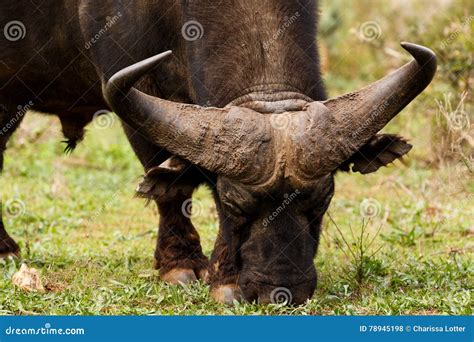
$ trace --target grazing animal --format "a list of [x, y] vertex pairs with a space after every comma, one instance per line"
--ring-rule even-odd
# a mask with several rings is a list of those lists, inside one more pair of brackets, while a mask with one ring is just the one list
[[[313, 261], [318, 245], [321, 223], [334, 192], [334, 175], [338, 170], [371, 173], [405, 155], [412, 148], [402, 137], [377, 133], [430, 83], [436, 70], [436, 58], [432, 50], [408, 42], [401, 45], [415, 58], [410, 63], [364, 89], [327, 100], [320, 72], [316, 40], [317, 4], [315, 0], [230, 0], [226, 1], [130, 0], [57, 0], [28, 2], [3, 0], [0, 5], [0, 21], [5, 37], [0, 37], [0, 155], [4, 152], [8, 140], [22, 120], [16, 108], [27, 105], [36, 111], [55, 114], [59, 117], [70, 150], [84, 137], [84, 128], [101, 109], [113, 110], [122, 120], [125, 132], [146, 173], [137, 193], [158, 203], [160, 218], [155, 258], [162, 280], [175, 284], [204, 279], [210, 283], [212, 298], [227, 304], [240, 299], [268, 303], [275, 300], [275, 290], [284, 288], [293, 303], [302, 303], [312, 296], [316, 286], [317, 274]], [[214, 250], [209, 260], [202, 252], [199, 236], [188, 215], [193, 192], [200, 184], [207, 184], [213, 191], [220, 227]], [[2, 223], [0, 227], [0, 252], [4, 255], [18, 253], [18, 245], [7, 233]]]

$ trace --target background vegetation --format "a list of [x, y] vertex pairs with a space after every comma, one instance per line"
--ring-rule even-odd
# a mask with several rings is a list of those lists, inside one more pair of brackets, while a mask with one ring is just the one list
[[[402, 134], [416, 146], [407, 159], [373, 175], [341, 174], [337, 176], [337, 191], [325, 221], [320, 249], [315, 261], [319, 270], [320, 282], [313, 299], [303, 306], [290, 308], [274, 305], [240, 304], [232, 308], [212, 303], [205, 284], [197, 284], [183, 288], [171, 287], [160, 282], [151, 265], [158, 218], [154, 206], [145, 207], [142, 200], [132, 198], [142, 170], [121, 130], [118, 120], [112, 116], [104, 117], [90, 126], [86, 139], [72, 156], [63, 156], [60, 129], [57, 118], [29, 114], [10, 144], [0, 185], [6, 224], [11, 234], [22, 244], [22, 260], [0, 260], [0, 314], [370, 314], [472, 314], [474, 228], [473, 219], [473, 98], [474, 2], [467, 0], [427, 1], [323, 0], [321, 14], [320, 42], [327, 88], [334, 95], [353, 90], [374, 81], [411, 59], [399, 46], [399, 41], [409, 41], [427, 45], [437, 52], [440, 62], [439, 71], [433, 85], [388, 126], [387, 131]], [[205, 253], [211, 252], [217, 229], [215, 210], [207, 189], [200, 189], [196, 196], [199, 213], [194, 220], [200, 232]], [[27, 293], [14, 288], [10, 279], [22, 263], [38, 268], [47, 287], [46, 293]]]

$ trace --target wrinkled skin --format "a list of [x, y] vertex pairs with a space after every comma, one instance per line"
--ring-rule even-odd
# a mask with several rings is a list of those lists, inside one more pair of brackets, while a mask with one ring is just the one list
[[[261, 0], [193, 1], [164, 0], [160, 1], [60, 0], [41, 5], [41, 11], [32, 11], [28, 3], [12, 2], [0, 4], [1, 24], [14, 20], [21, 20], [28, 29], [25, 39], [13, 43], [0, 39], [0, 79], [3, 85], [0, 91], [0, 102], [5, 104], [0, 113], [0, 129], [15, 116], [15, 107], [32, 101], [35, 110], [58, 115], [71, 150], [84, 136], [83, 130], [98, 110], [113, 109], [123, 119], [125, 132], [146, 173], [137, 194], [157, 202], [160, 214], [159, 236], [155, 253], [155, 263], [163, 280], [175, 284], [202, 279], [211, 283], [211, 295], [220, 302], [231, 303], [242, 298], [268, 303], [280, 300], [274, 289], [286, 288], [293, 303], [302, 303], [313, 295], [317, 277], [313, 259], [317, 250], [322, 218], [330, 203], [334, 190], [334, 175], [338, 169], [348, 171], [351, 167], [363, 173], [373, 172], [407, 153], [411, 146], [397, 136], [375, 135], [386, 123], [361, 131], [357, 141], [344, 146], [332, 126], [339, 121], [325, 114], [327, 110], [309, 103], [327, 99], [320, 74], [316, 42], [316, 1]], [[207, 110], [193, 112], [193, 107], [181, 106], [165, 113], [167, 130], [160, 124], [149, 124], [146, 111], [131, 103], [130, 96], [122, 102], [108, 95], [111, 77], [123, 68], [167, 50], [173, 50], [172, 56], [162, 60], [134, 85], [138, 90], [154, 97], [181, 103], [234, 109], [235, 116], [227, 116], [229, 127], [214, 125]], [[213, 191], [219, 218], [220, 229], [210, 263], [202, 252], [198, 234], [183, 207], [191, 199], [193, 190], [206, 183]], [[19, 247], [0, 224], [0, 255], [18, 254]], [[198, 21], [204, 29], [201, 39], [183, 39], [183, 24]], [[273, 114], [290, 120], [288, 130], [271, 129], [268, 119]], [[0, 153], [19, 122], [6, 133], [0, 136]], [[198, 128], [185, 132], [192, 125], [181, 120], [190, 113]], [[225, 114], [223, 110], [214, 112], [218, 120]], [[320, 133], [316, 134], [309, 130], [312, 126]], [[221, 135], [208, 134], [213, 130]]]

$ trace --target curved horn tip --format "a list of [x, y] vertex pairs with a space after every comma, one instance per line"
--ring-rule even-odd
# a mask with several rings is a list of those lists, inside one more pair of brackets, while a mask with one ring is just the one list
[[412, 55], [421, 67], [428, 72], [428, 71], [434, 75], [436, 71], [437, 67], [437, 57], [435, 53], [430, 49], [426, 47], [420, 45], [407, 42], [401, 42], [401, 46]]
[[169, 50], [139, 62], [129, 66], [115, 73], [106, 83], [104, 93], [107, 101], [110, 106], [113, 102], [113, 97], [121, 93], [125, 94], [129, 92], [130, 88], [144, 75], [153, 69], [163, 59], [172, 54], [172, 50]]
[[130, 66], [129, 68], [135, 68], [140, 69], [144, 67], [152, 66], [163, 59], [172, 54], [172, 50], [169, 50], [148, 58], [142, 61], [136, 63]]
[[115, 80], [125, 76], [130, 76], [128, 77], [136, 78], [140, 77], [145, 73], [154, 68], [158, 62], [159, 62], [163, 59], [172, 54], [171, 50], [167, 51], [159, 54], [136, 63], [125, 68], [119, 71], [110, 78], [109, 82], [115, 81]]
[[168, 50], [166, 51], [161, 53], [147, 59], [142, 62], [145, 64], [152, 64], [157, 62], [167, 57], [172, 54], [172, 50]]

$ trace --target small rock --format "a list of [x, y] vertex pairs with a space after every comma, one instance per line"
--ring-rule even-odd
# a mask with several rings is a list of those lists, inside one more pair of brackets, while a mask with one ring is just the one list
[[12, 281], [14, 285], [26, 291], [33, 292], [37, 291], [38, 292], [45, 292], [45, 289], [42, 283], [38, 270], [33, 268], [28, 268], [26, 264], [22, 264], [19, 271], [14, 274], [12, 278]]

